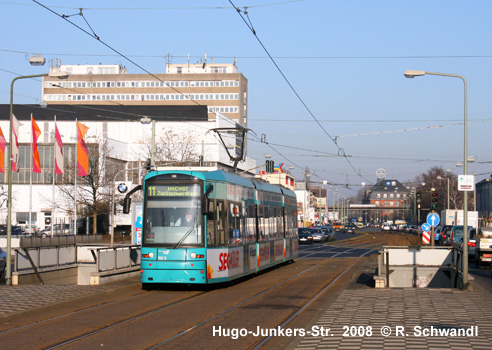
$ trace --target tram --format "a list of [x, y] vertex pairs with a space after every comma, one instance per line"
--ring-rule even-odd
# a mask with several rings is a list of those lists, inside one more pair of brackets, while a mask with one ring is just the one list
[[297, 216], [297, 200], [294, 192], [286, 188], [268, 183], [258, 179], [248, 178], [221, 170], [211, 171], [152, 171], [145, 176], [143, 187], [143, 219], [141, 257], [141, 281], [144, 289], [155, 283], [193, 284], [209, 284], [230, 281], [294, 259], [298, 257]]

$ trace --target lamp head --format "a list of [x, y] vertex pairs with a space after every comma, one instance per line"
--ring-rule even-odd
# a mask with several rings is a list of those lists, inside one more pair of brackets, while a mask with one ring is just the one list
[[146, 117], [142, 117], [140, 120], [141, 123], [144, 124], [150, 124], [152, 120], [149, 117], [145, 116]]
[[407, 70], [404, 74], [405, 77], [408, 78], [414, 78], [416, 76], [422, 76], [426, 74], [426, 72], [424, 71], [411, 70]]
[[31, 57], [30, 56], [29, 61], [32, 66], [43, 66], [45, 63], [45, 58], [37, 55], [33, 57]]
[[50, 70], [49, 76], [52, 77], [56, 77], [60, 79], [65, 79], [69, 77], [68, 73], [65, 71], [54, 70]]

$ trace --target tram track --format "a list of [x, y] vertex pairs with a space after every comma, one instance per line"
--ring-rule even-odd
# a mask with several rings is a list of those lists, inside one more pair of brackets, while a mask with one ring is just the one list
[[[177, 309], [186, 310], [193, 309], [193, 305], [207, 304], [213, 294], [220, 294], [215, 299], [220, 300], [228, 287], [205, 292], [194, 292], [185, 296], [179, 293], [179, 297], [175, 295], [173, 301], [162, 303], [157, 307], [149, 307], [144, 311], [136, 312], [138, 309], [132, 309], [125, 313], [125, 317], [118, 315], [113, 315], [114, 310], [127, 308], [132, 304], [140, 304], [145, 300], [151, 302], [157, 296], [164, 296], [163, 291], [140, 292], [130, 296], [80, 309], [61, 315], [10, 329], [0, 332], [0, 337], [10, 336], [15, 337], [27, 331], [35, 335], [44, 333], [48, 329], [58, 329], [60, 324], [72, 324], [76, 318], [97, 319], [99, 315], [111, 315], [114, 321], [106, 319], [103, 325], [94, 322], [90, 327], [78, 328], [75, 323], [71, 332], [61, 332], [57, 342], [55, 338], [39, 343], [39, 348], [46, 349], [71, 348], [77, 349], [88, 348], [85, 344], [95, 344], [108, 338], [118, 338], [117, 334], [126, 334], [128, 329], [140, 324], [144, 319], [147, 324], [150, 319], [162, 319], [169, 309]], [[191, 324], [175, 324], [174, 329], [178, 325], [185, 328], [162, 340], [154, 342], [155, 346], [145, 348], [158, 349], [185, 337], [205, 325], [227, 318], [229, 314], [241, 308], [249, 309], [251, 304], [258, 303], [258, 299], [264, 299], [267, 295], [276, 290], [290, 290], [297, 284], [303, 285], [302, 276], [317, 274], [321, 266], [325, 266], [327, 261], [352, 253], [358, 249], [368, 249], [355, 244], [342, 251], [337, 250], [343, 247], [324, 245], [304, 249], [308, 254], [297, 259], [304, 265], [291, 264], [296, 271], [300, 266], [304, 269], [292, 275], [292, 267], [290, 276], [267, 288], [257, 289], [251, 296], [233, 301], [234, 305], [227, 308], [226, 303], [221, 312], [216, 312], [209, 317], [204, 317], [195, 323]], [[245, 283], [252, 281], [254, 285], [263, 283], [255, 283], [260, 276], [235, 284], [230, 291], [245, 289]], [[321, 253], [329, 253], [334, 255], [325, 258], [325, 265], [314, 260], [307, 259]], [[265, 280], [276, 279], [276, 274], [268, 275], [271, 271], [263, 275]], [[338, 279], [343, 275], [339, 274], [333, 278]], [[344, 274], [350, 269], [346, 269], [343, 273]], [[368, 254], [369, 250], [361, 256]], [[284, 270], [283, 275], [287, 275]]]
[[[353, 268], [358, 261], [363, 257], [374, 250], [369, 250], [360, 256], [349, 266], [345, 270], [340, 273], [328, 284], [319, 292], [312, 298], [301, 307], [294, 313], [284, 322], [272, 328], [283, 329], [300, 314], [313, 303], [321, 296], [325, 293], [344, 275]], [[273, 337], [271, 336], [260, 338], [257, 343], [249, 348], [256, 350], [261, 348]]]
[[[251, 302], [265, 293], [273, 290], [285, 284], [290, 281], [294, 278], [299, 276], [304, 273], [309, 271], [316, 267], [320, 267], [320, 264], [317, 264], [309, 268], [281, 283], [246, 300], [245, 300], [231, 308], [205, 321], [201, 322], [186, 330], [158, 344], [146, 349], [151, 350], [159, 349], [164, 346], [165, 346], [180, 337], [185, 335], [194, 330], [204, 325], [216, 320], [220, 317], [224, 316], [230, 312], [235, 311], [244, 306], [244, 304]], [[336, 253], [334, 256], [327, 258], [329, 260], [339, 256], [350, 251], [355, 250], [355, 247], [346, 251]], [[328, 286], [328, 287], [341, 277], [349, 269], [346, 269], [343, 273], [337, 276]], [[307, 256], [297, 259], [298, 260], [307, 257]], [[327, 288], [323, 289], [324, 292]], [[316, 254], [316, 252], [312, 254]]]
[[[119, 328], [124, 328], [129, 325], [144, 319], [148, 319], [154, 317], [160, 319], [165, 310], [169, 308], [175, 309], [181, 305], [184, 307], [193, 299], [197, 300], [216, 291], [198, 293], [176, 301], [172, 303], [168, 303], [125, 318], [119, 319], [103, 326], [94, 327], [71, 337], [66, 337], [48, 345], [42, 345], [42, 349], [75, 348], [80, 348], [79, 343], [83, 343], [89, 339], [94, 338], [105, 338], [104, 334], [109, 332], [112, 333]], [[212, 321], [220, 318], [226, 315], [230, 312], [255, 300], [282, 286], [292, 283], [302, 275], [319, 268], [320, 264], [312, 264], [299, 272], [266, 289], [257, 292], [248, 298], [236, 302], [235, 305], [213, 316], [192, 325], [185, 330], [165, 340], [166, 344]], [[5, 331], [3, 333], [11, 333], [15, 335], [16, 331], [22, 332], [34, 328], [40, 328], [42, 329], [54, 327], [64, 318], [64, 322], [71, 322], [71, 319], [77, 315], [79, 316], [85, 312], [94, 313], [96, 309], [126, 300], [127, 304], [133, 301], [132, 298], [161, 293], [158, 291], [140, 293], [117, 301], [92, 306], [87, 308], [74, 311], [68, 314], [56, 317]], [[339, 256], [348, 251], [352, 251], [355, 248], [340, 252], [336, 252], [329, 260]], [[158, 343], [157, 347], [150, 348], [157, 348], [163, 345]], [[82, 348], [87, 348], [83, 344]], [[239, 285], [246, 282], [241, 282]]]

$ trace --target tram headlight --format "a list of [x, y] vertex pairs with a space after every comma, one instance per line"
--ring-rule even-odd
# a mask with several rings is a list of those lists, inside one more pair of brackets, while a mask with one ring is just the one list
[[195, 257], [196, 259], [196, 252], [195, 254], [194, 252], [190, 254], [190, 257], [194, 259]]

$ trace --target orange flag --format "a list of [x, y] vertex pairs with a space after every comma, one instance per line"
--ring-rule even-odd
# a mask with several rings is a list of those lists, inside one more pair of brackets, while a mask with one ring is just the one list
[[89, 128], [81, 123], [77, 122], [77, 156], [78, 176], [87, 176], [89, 171], [89, 157], [87, 148], [83, 139]]
[[32, 171], [37, 173], [41, 173], [41, 170], [40, 159], [37, 145], [40, 134], [41, 136], [41, 131], [39, 128], [32, 115], [31, 114], [32, 130], [32, 145], [33, 163], [33, 167]]
[[5, 173], [4, 163], [4, 159], [5, 153], [4, 155], [6, 144], [6, 140], [4, 136], [1, 127], [0, 129], [0, 171], [1, 173]]

